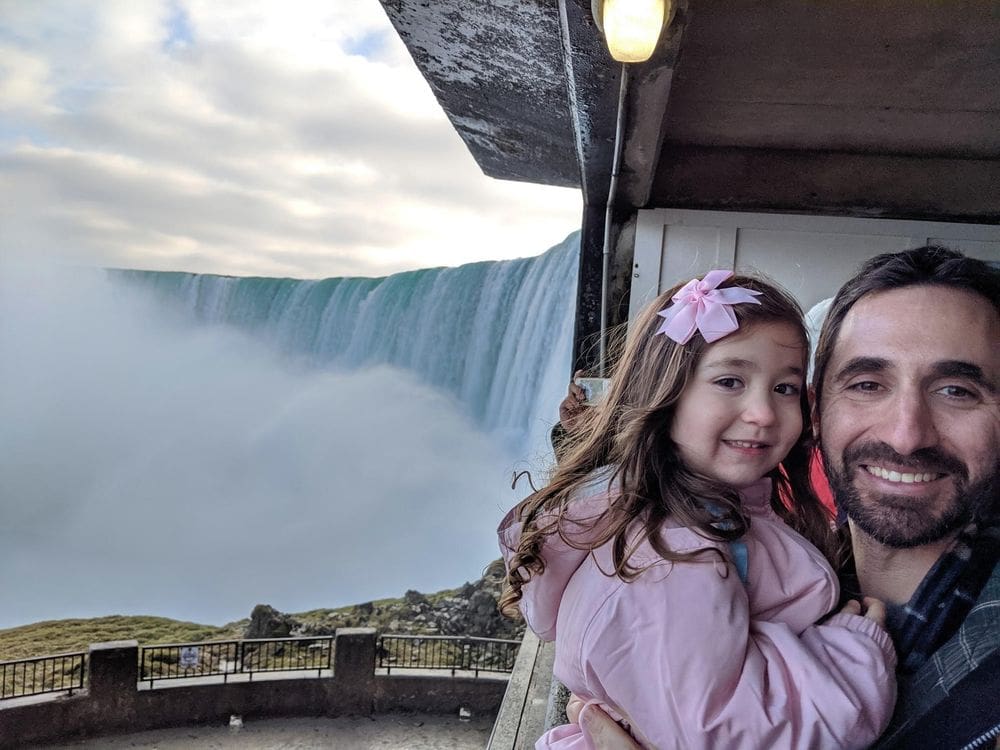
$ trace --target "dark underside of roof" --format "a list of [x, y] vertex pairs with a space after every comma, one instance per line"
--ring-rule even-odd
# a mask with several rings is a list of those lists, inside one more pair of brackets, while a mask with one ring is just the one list
[[[675, 16], [653, 60], [630, 68], [620, 199], [621, 208], [660, 206], [904, 217], [987, 222], [1000, 222], [1000, 2], [909, 0], [807, 2], [803, 0], [677, 0]], [[485, 173], [498, 178], [581, 187], [587, 205], [603, 205], [608, 191], [620, 67], [609, 58], [592, 18], [589, 0], [382, 0], [385, 10], [453, 124]]]

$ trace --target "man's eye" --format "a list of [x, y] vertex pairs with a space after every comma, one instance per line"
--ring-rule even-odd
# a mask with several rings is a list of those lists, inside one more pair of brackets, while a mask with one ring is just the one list
[[961, 386], [953, 385], [949, 385], [938, 389], [938, 392], [949, 398], [958, 399], [969, 399], [973, 398], [977, 395], [968, 389]]
[[847, 390], [864, 393], [873, 393], [878, 391], [882, 388], [879, 383], [872, 381], [863, 381], [854, 383], [849, 386]]
[[784, 383], [776, 386], [774, 391], [782, 395], [798, 395], [801, 391], [800, 386], [790, 383]]

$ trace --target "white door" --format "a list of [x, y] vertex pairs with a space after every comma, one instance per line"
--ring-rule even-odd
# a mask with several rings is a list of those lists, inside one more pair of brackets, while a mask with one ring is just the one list
[[793, 293], [805, 310], [833, 294], [853, 274], [860, 263], [873, 255], [934, 243], [951, 247], [985, 260], [1000, 262], [1000, 227], [988, 225], [775, 214], [658, 209], [638, 213], [629, 319], [659, 292], [715, 268], [731, 268], [739, 272], [761, 272]]

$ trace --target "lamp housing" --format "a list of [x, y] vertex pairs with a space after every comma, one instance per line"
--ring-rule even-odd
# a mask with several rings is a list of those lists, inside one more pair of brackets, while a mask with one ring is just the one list
[[671, 0], [592, 0], [592, 11], [599, 28], [604, 34], [610, 54], [617, 62], [630, 63], [644, 62], [649, 59], [654, 52], [663, 28], [669, 20], [672, 11]]

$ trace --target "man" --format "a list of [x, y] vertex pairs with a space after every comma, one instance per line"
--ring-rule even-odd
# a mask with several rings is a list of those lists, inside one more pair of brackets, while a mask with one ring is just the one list
[[[1000, 747], [1000, 506], [1000, 270], [944, 248], [927, 247], [874, 257], [836, 294], [818, 342], [814, 376], [814, 421], [837, 506], [850, 531], [854, 565], [845, 571], [845, 593], [875, 596], [889, 606], [888, 627], [899, 653], [899, 697], [892, 723], [878, 744], [879, 748], [957, 748]], [[636, 747], [604, 713], [590, 710], [580, 718], [600, 748]]]

